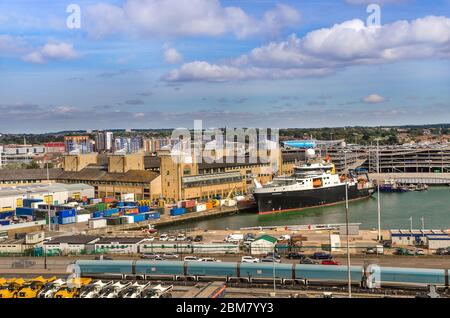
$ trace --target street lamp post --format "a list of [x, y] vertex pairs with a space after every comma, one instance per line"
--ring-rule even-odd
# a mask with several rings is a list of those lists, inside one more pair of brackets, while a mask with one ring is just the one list
[[352, 299], [351, 280], [351, 271], [350, 267], [351, 267], [350, 261], [350, 257], [349, 236], [349, 212], [348, 191], [348, 181], [347, 179], [345, 187], [346, 207], [346, 227], [347, 255], [347, 261], [348, 281], [348, 297]]
[[274, 244], [273, 251], [273, 256], [272, 254], [273, 262], [273, 290], [275, 296], [276, 290], [276, 279], [275, 262], [275, 246]]

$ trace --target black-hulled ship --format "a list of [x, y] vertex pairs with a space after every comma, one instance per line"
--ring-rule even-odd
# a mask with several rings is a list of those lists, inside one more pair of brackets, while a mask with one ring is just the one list
[[263, 186], [257, 183], [253, 191], [253, 195], [258, 205], [258, 210], [260, 214], [265, 214], [297, 210], [305, 208], [337, 204], [346, 201], [346, 182], [348, 186], [348, 200], [354, 200], [369, 197], [374, 193], [374, 187], [367, 177], [345, 176], [340, 176], [336, 173], [335, 166], [328, 160], [302, 165], [294, 168], [294, 174], [290, 176], [283, 176], [275, 177], [273, 181]]

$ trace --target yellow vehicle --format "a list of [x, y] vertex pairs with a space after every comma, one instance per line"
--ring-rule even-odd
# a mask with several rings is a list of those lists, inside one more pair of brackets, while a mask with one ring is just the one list
[[18, 292], [22, 287], [25, 283], [25, 282], [26, 281], [21, 278], [17, 279], [13, 278], [15, 279], [11, 279], [9, 283], [8, 282], [4, 285], [0, 287], [0, 298], [16, 298]]
[[17, 298], [36, 298], [40, 291], [44, 288], [45, 284], [49, 283], [57, 279], [55, 278], [57, 277], [51, 277], [53, 278], [46, 279], [41, 276], [35, 278], [30, 280], [19, 290], [17, 294]]
[[67, 284], [62, 287], [55, 293], [54, 298], [77, 298], [79, 297], [81, 288], [91, 283], [92, 279], [88, 278], [75, 278], [77, 279], [72, 279], [70, 283]]

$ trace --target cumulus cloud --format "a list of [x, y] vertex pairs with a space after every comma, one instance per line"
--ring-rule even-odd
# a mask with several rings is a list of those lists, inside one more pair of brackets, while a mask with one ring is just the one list
[[165, 49], [164, 54], [164, 59], [167, 63], [174, 64], [179, 63], [183, 61], [183, 57], [176, 49], [168, 47], [168, 48]]
[[368, 103], [375, 104], [382, 103], [386, 101], [386, 98], [380, 95], [376, 94], [370, 94], [362, 99], [363, 102]]
[[428, 16], [410, 22], [406, 21], [400, 21], [381, 26], [366, 26], [364, 22], [358, 19], [348, 21], [326, 28], [315, 30], [300, 38], [293, 34], [284, 41], [271, 43], [253, 50], [226, 63], [216, 64], [203, 61], [196, 61], [184, 64], [179, 68], [171, 71], [165, 78], [169, 81], [210, 81], [215, 82], [244, 79], [267, 78], [295, 78], [307, 76], [318, 76], [330, 74], [341, 68], [357, 65], [379, 64], [388, 63], [409, 59], [450, 58], [450, 19], [446, 17]]
[[260, 19], [254, 18], [238, 7], [233, 6], [225, 7], [217, 0], [126, 0], [122, 6], [103, 3], [96, 4], [86, 8], [88, 33], [94, 37], [101, 37], [119, 33], [126, 33], [137, 34], [141, 36], [217, 36], [232, 32], [240, 39], [255, 34], [277, 34], [282, 28], [296, 25], [300, 20], [300, 15], [298, 11], [290, 6], [279, 4], [272, 9], [264, 13]]
[[42, 64], [52, 60], [70, 60], [75, 59], [80, 57], [80, 54], [75, 51], [73, 44], [62, 42], [55, 42], [51, 43], [46, 43], [43, 47], [24, 56], [23, 59], [24, 60], [31, 63]]

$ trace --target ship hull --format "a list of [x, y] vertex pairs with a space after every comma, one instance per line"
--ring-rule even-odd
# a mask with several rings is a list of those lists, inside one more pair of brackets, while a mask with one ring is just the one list
[[[293, 191], [266, 193], [253, 193], [254, 197], [257, 202], [259, 214], [266, 214], [298, 210], [307, 208], [331, 205], [345, 202], [346, 197], [345, 192], [345, 184], [339, 186], [297, 191]], [[374, 192], [373, 188], [368, 188], [358, 189], [357, 185], [348, 187], [348, 199], [351, 200], [363, 199], [371, 196]]]

